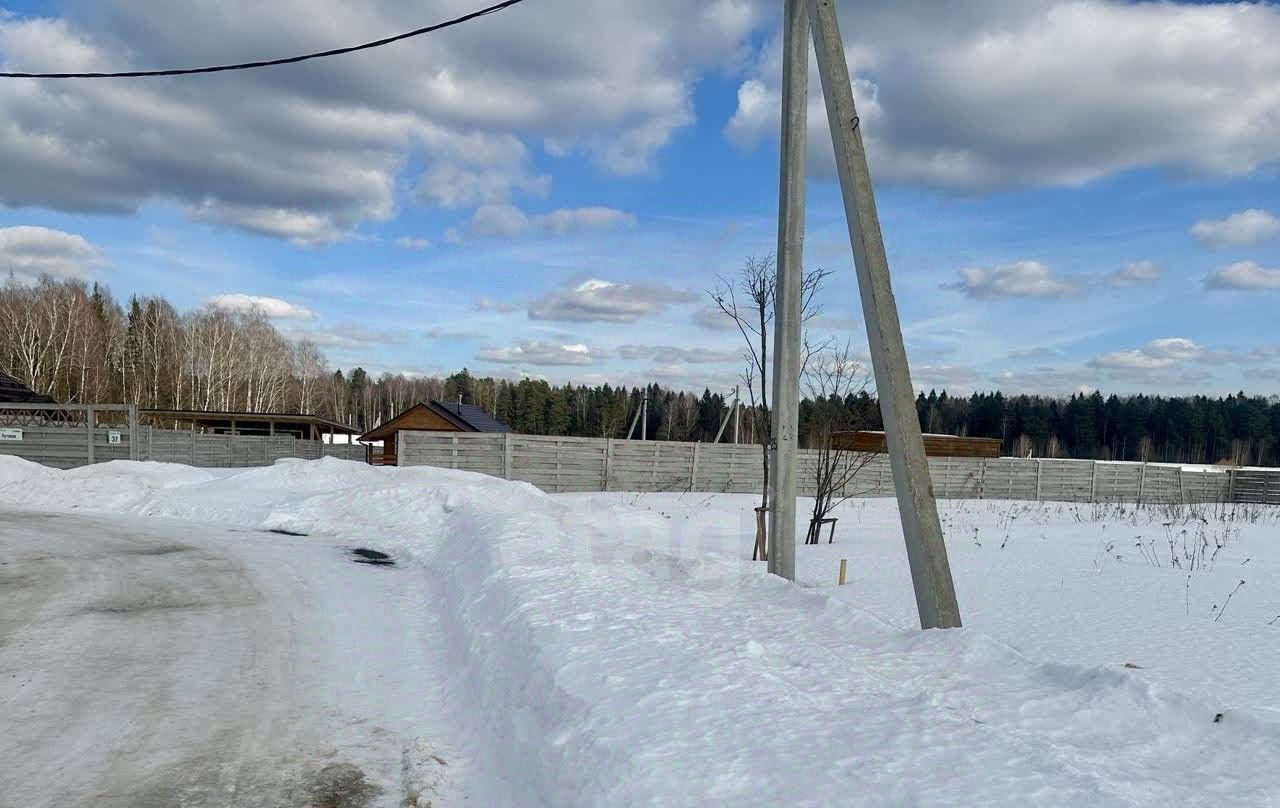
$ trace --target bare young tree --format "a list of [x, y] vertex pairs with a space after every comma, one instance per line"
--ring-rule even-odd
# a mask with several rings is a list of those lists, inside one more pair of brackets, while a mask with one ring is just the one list
[[[773, 253], [761, 257], [753, 256], [746, 257], [735, 278], [717, 277], [716, 285], [707, 292], [720, 312], [734, 323], [745, 343], [743, 381], [746, 387], [752, 414], [759, 415], [762, 428], [755, 431], [760, 446], [763, 477], [760, 509], [766, 508], [770, 476], [769, 456], [773, 438], [769, 400], [770, 380], [769, 350], [771, 325], [774, 315], [776, 280], [776, 262]], [[823, 310], [817, 295], [830, 271], [819, 268], [805, 271], [802, 275], [801, 294], [801, 323], [806, 324]], [[756, 555], [765, 558], [765, 536], [758, 531]], [[802, 356], [802, 367], [807, 364], [807, 356]]]
[[849, 342], [841, 347], [827, 345], [813, 349], [803, 378], [806, 395], [811, 400], [811, 412], [808, 422], [807, 438], [812, 452], [809, 461], [814, 499], [805, 544], [817, 544], [823, 522], [835, 508], [848, 499], [869, 490], [871, 486], [860, 484], [859, 475], [875, 457], [874, 453], [856, 451], [837, 434], [873, 428], [877, 424], [875, 400], [865, 394], [873, 378], [865, 365], [857, 360]]

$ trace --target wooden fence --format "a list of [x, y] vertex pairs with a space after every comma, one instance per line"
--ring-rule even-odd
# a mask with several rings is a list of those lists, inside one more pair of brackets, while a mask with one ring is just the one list
[[329, 456], [360, 461], [366, 460], [364, 445], [331, 444], [282, 436], [213, 435], [160, 429], [140, 424], [131, 431], [126, 425], [94, 424], [90, 442], [88, 425], [48, 424], [24, 424], [6, 430], [9, 439], [0, 438], [0, 455], [13, 455], [52, 467], [66, 469], [115, 460], [148, 460], [214, 468], [266, 466], [281, 458], [316, 459]]
[[65, 468], [120, 459], [138, 459], [136, 437], [138, 430], [137, 408], [132, 405], [67, 405], [0, 402], [0, 455], [16, 456], [53, 467]]
[[[527, 481], [548, 492], [595, 491], [685, 491], [759, 493], [764, 478], [758, 446], [498, 434], [399, 432], [397, 449], [400, 466], [426, 465], [474, 471], [508, 479]], [[1198, 470], [1174, 465], [1078, 460], [1003, 458], [929, 458], [935, 496], [948, 499], [971, 498], [1090, 502], [1190, 503], [1245, 502], [1280, 505], [1280, 470]], [[860, 496], [893, 496], [894, 490], [887, 455], [875, 455], [857, 475], [850, 493]], [[801, 450], [800, 494], [813, 494], [815, 451]]]
[[188, 430], [167, 430], [144, 426], [139, 429], [140, 459], [184, 464], [199, 467], [219, 468], [265, 466], [284, 458], [316, 459], [327, 457], [364, 461], [366, 456], [365, 446], [358, 444], [331, 444], [285, 436], [226, 435], [195, 433]]

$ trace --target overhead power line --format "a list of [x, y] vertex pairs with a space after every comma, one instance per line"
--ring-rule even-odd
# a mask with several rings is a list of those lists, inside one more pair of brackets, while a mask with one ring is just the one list
[[450, 20], [381, 39], [352, 46], [288, 57], [257, 61], [192, 68], [110, 72], [35, 73], [13, 72], [0, 72], [0, 78], [59, 79], [137, 78], [202, 74], [246, 70], [297, 63], [372, 49], [459, 25], [500, 11], [524, 1], [522, 0], [505, 0], [482, 9]]

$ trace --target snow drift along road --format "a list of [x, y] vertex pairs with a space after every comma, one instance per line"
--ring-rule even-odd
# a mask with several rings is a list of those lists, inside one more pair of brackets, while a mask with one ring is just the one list
[[63, 473], [0, 457], [0, 502], [61, 511], [79, 505], [114, 513], [181, 518], [326, 535], [360, 535], [364, 545], [410, 558], [419, 566], [444, 629], [446, 690], [474, 754], [464, 791], [494, 782], [517, 805], [824, 805], [841, 804], [1280, 805], [1280, 730], [1272, 715], [1237, 712], [1214, 724], [1217, 705], [1156, 688], [1138, 671], [1036, 663], [975, 631], [903, 632], [820, 592], [788, 585], [662, 514], [596, 507], [484, 476], [426, 468], [376, 468], [335, 460], [282, 463], [263, 469], [212, 471], [154, 464], [115, 463]]

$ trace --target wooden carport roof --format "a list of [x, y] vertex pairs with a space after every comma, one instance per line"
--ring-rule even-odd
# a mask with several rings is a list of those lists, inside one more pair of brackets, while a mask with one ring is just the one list
[[290, 427], [304, 427], [318, 433], [346, 434], [351, 435], [358, 434], [360, 430], [313, 414], [283, 413], [260, 413], [166, 409], [147, 409], [138, 411], [140, 416], [158, 420], [169, 420], [212, 429], [230, 429], [232, 424], [279, 425]]

